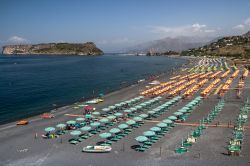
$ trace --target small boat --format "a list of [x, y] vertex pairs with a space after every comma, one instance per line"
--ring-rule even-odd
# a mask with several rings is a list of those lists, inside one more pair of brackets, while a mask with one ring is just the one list
[[87, 146], [85, 147], [84, 147], [82, 151], [84, 152], [93, 153], [106, 153], [111, 151], [112, 150], [111, 146]]
[[21, 120], [16, 123], [18, 125], [27, 125], [29, 122], [26, 120]]

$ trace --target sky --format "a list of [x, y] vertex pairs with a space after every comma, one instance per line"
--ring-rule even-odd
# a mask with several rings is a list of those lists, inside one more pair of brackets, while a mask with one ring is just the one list
[[167, 37], [189, 36], [208, 37], [213, 37], [242, 34], [250, 30], [250, 0], [0, 0], [0, 45], [30, 43], [34, 44], [52, 42], [82, 42], [91, 41], [95, 42], [97, 46], [108, 52], [124, 49], [138, 44]]

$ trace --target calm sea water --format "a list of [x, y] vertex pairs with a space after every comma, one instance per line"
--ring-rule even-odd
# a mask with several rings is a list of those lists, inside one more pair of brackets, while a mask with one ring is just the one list
[[100, 93], [105, 93], [109, 91], [117, 89], [126, 84], [146, 77], [150, 75], [168, 71], [183, 64], [187, 60], [179, 59], [174, 59], [163, 57], [146, 57], [126, 56], [106, 55], [98, 57], [60, 56], [4, 56], [0, 55], [0, 124], [26, 117], [39, 114], [53, 109], [53, 104], [57, 104], [57, 106], [61, 106], [73, 103], [80, 100], [84, 97], [87, 98]]

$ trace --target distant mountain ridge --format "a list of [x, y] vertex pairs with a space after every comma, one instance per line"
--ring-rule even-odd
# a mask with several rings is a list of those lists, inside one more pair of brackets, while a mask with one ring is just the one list
[[213, 38], [192, 37], [180, 36], [181, 37], [170, 38], [172, 37], [167, 37], [162, 39], [149, 42], [140, 44], [128, 49], [129, 51], [127, 52], [143, 52], [145, 53], [151, 50], [156, 51], [154, 52], [158, 52], [177, 51], [178, 52], [192, 48], [196, 48], [204, 45], [209, 42]]
[[9, 55], [12, 54], [34, 54], [61, 55], [102, 55], [103, 53], [103, 51], [101, 49], [97, 48], [95, 44], [92, 42], [87, 42], [85, 43], [49, 43], [30, 45], [31, 44], [17, 45], [11, 45], [3, 46], [3, 49], [2, 53], [5, 54]]

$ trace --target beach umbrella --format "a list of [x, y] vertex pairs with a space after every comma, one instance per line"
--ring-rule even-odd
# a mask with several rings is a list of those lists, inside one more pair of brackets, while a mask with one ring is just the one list
[[177, 117], [173, 116], [169, 116], [168, 119], [173, 120], [177, 120]]
[[168, 124], [172, 124], [173, 122], [173, 121], [169, 119], [165, 119], [161, 122]]
[[134, 117], [133, 120], [136, 121], [142, 121], [142, 118], [140, 117]]
[[153, 127], [149, 129], [152, 131], [157, 132], [161, 131], [161, 128], [159, 127]]
[[91, 126], [85, 126], [79, 129], [83, 131], [87, 131], [91, 130]]
[[143, 118], [147, 118], [149, 116], [146, 114], [140, 114], [139, 117]]
[[75, 131], [70, 132], [70, 135], [77, 136], [81, 134], [81, 131], [77, 130], [73, 130]]
[[66, 127], [66, 125], [61, 123], [56, 125], [57, 128], [61, 128], [61, 129]]
[[124, 123], [117, 126], [121, 129], [124, 129], [128, 128], [128, 125]]
[[108, 108], [103, 108], [102, 111], [107, 112], [111, 110]]
[[75, 122], [77, 121], [72, 120], [65, 122], [69, 125], [73, 125], [77, 123]]
[[55, 128], [53, 127], [49, 127], [45, 128], [46, 133], [47, 132], [51, 132], [55, 131]]
[[100, 122], [105, 123], [109, 122], [109, 119], [107, 118], [103, 118], [99, 120]]
[[132, 111], [128, 109], [124, 110], [123, 112], [127, 113], [131, 113]]
[[148, 114], [152, 114], [151, 115], [156, 113], [154, 112], [156, 111], [148, 111]]
[[137, 110], [137, 109], [133, 107], [129, 109], [132, 111], [133, 112]]
[[92, 118], [92, 115], [91, 114], [87, 114], [86, 113], [85, 118], [88, 119]]
[[107, 132], [99, 134], [100, 137], [105, 139], [111, 137], [111, 133], [108, 133]]
[[145, 136], [150, 137], [155, 135], [155, 132], [153, 131], [146, 131], [142, 134]]
[[134, 107], [137, 109], [141, 109], [143, 107], [139, 105], [138, 105]]
[[130, 100], [126, 100], [128, 101], [125, 101], [125, 103], [129, 104], [133, 101]]
[[123, 114], [119, 112], [118, 112], [114, 114], [116, 117], [120, 117], [124, 115]]
[[144, 107], [148, 105], [144, 103], [143, 103], [138, 106], [140, 106]]
[[80, 117], [75, 119], [77, 120], [75, 121], [84, 121], [85, 119]]
[[139, 142], [144, 142], [148, 140], [148, 138], [144, 136], [139, 136], [134, 139]]
[[120, 132], [121, 130], [118, 128], [112, 128], [112, 130], [111, 128], [109, 132], [115, 134]]
[[178, 112], [186, 113], [188, 110], [182, 109], [181, 108]]
[[89, 111], [93, 110], [93, 107], [88, 105], [89, 106], [85, 106], [84, 109], [84, 110]]
[[132, 125], [136, 123], [134, 120], [129, 120], [126, 122], [128, 125]]
[[90, 126], [95, 127], [97, 127], [101, 125], [101, 123], [99, 122], [94, 122], [90, 124]]
[[106, 118], [111, 119], [115, 119], [116, 117], [117, 116], [111, 115]]
[[126, 105], [128, 103], [124, 102], [119, 103], [122, 105]]
[[99, 114], [100, 116], [100, 112], [96, 111], [91, 113], [93, 114], [92, 115], [98, 116]]
[[115, 109], [117, 107], [115, 106], [109, 106], [110, 109]]
[[163, 127], [167, 127], [168, 125], [165, 123], [161, 122], [157, 124], [157, 126], [163, 128]]
[[173, 115], [179, 116], [184, 114], [181, 112], [176, 112], [172, 114], [175, 114]]

